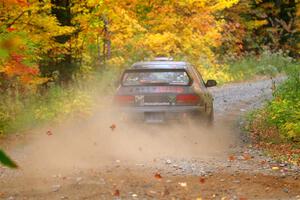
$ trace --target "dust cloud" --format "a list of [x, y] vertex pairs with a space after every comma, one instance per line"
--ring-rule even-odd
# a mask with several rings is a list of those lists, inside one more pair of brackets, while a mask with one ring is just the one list
[[[108, 166], [112, 163], [119, 161], [123, 163], [132, 164], [147, 162], [159, 158], [204, 158], [208, 156], [221, 156], [226, 154], [229, 146], [235, 142], [237, 137], [233, 133], [234, 131], [227, 125], [221, 123], [216, 120], [214, 128], [209, 128], [193, 123], [178, 123], [178, 122], [162, 124], [145, 124], [134, 121], [122, 120], [120, 113], [114, 110], [101, 108], [96, 110], [95, 114], [88, 119], [75, 120], [71, 120], [59, 126], [54, 127], [48, 126], [42, 129], [36, 130], [28, 143], [21, 147], [24, 158], [20, 160], [20, 166], [29, 176], [47, 174], [57, 171], [62, 172], [67, 172], [73, 169], [83, 169], [98, 168], [104, 166]], [[114, 124], [115, 128], [110, 127]], [[50, 130], [51, 134], [47, 134]]]

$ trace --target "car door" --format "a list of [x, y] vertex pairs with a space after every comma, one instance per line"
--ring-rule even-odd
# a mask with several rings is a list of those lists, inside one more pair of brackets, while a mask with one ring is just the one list
[[202, 95], [200, 95], [204, 98], [205, 106], [205, 111], [208, 115], [209, 114], [212, 112], [213, 108], [213, 98], [211, 94], [208, 90], [205, 85], [205, 83], [201, 75], [198, 71], [198, 70], [193, 67], [191, 67], [195, 75], [195, 79], [196, 79], [200, 88]]

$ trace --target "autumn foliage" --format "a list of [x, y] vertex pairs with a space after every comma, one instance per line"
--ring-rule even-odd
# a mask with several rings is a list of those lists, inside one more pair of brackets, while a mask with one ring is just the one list
[[165, 1], [157, 0], [145, 1], [137, 0], [123, 1], [107, 0], [103, 1], [93, 0], [86, 1], [74, 0], [70, 1], [46, 0], [42, 1], [34, 0], [1, 0], [0, 23], [1, 55], [1, 72], [11, 77], [18, 77], [23, 84], [41, 84], [47, 81], [46, 79], [36, 79], [40, 75], [51, 79], [53, 72], [59, 72], [59, 80], [70, 80], [73, 74], [81, 70], [83, 64], [96, 68], [105, 64], [119, 65], [159, 55], [171, 56], [188, 60], [201, 68], [209, 65], [218, 67], [217, 59], [226, 55], [240, 56], [249, 51], [259, 52], [267, 47], [277, 50], [281, 49], [288, 50], [293, 56], [299, 53], [299, 8], [299, 2], [271, 1], [263, 0], [259, 1], [241, 0], [182, 0], [178, 1], [172, 0]]
[[[56, 88], [79, 82], [87, 82], [97, 80], [93, 74], [98, 73], [106, 82], [100, 84], [110, 86], [121, 70], [129, 66], [133, 62], [158, 56], [168, 56], [189, 61], [201, 70], [205, 77], [216, 78], [222, 82], [247, 78], [246, 74], [266, 74], [273, 65], [266, 70], [257, 68], [255, 64], [251, 64], [252, 60], [259, 59], [264, 66], [263, 52], [268, 51], [269, 55], [287, 55], [291, 58], [299, 58], [299, 14], [300, 6], [298, 1], [240, 0], [151, 0], [147, 1], [139, 0], [30, 0], [0, 0], [0, 88], [2, 105], [0, 107], [0, 127], [8, 121], [16, 120], [19, 112], [29, 107], [33, 110], [33, 119], [50, 120], [64, 113], [70, 114], [76, 106], [85, 107], [80, 103], [67, 97], [74, 95], [74, 90], [68, 88], [68, 93]], [[24, 105], [33, 97], [38, 97], [40, 104], [33, 106]], [[241, 62], [235, 65], [230, 62], [250, 57], [250, 65]], [[89, 102], [87, 95], [80, 93], [77, 98], [84, 102]], [[15, 106], [8, 107], [5, 102], [15, 102]], [[46, 96], [53, 105], [43, 103]], [[111, 76], [103, 76], [109, 72]], [[60, 102], [54, 102], [56, 97]], [[285, 65], [285, 60], [280, 66]], [[56, 108], [58, 106], [65, 108]]]

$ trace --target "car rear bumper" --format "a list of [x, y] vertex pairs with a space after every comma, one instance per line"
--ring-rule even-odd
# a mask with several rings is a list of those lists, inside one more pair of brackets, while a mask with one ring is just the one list
[[141, 106], [139, 107], [124, 107], [120, 108], [121, 110], [121, 111], [129, 113], [140, 113], [155, 112], [174, 113], [179, 113], [198, 112], [203, 112], [205, 111], [205, 107], [203, 106]]
[[[204, 115], [205, 111], [205, 108], [201, 106], [173, 106], [175, 107], [167, 106], [144, 106], [142, 107], [123, 107], [122, 106], [121, 111], [126, 117], [124, 118], [130, 119], [136, 122], [139, 121], [143, 121], [149, 123], [159, 123], [169, 121], [186, 119], [190, 117], [192, 117]], [[155, 120], [156, 116], [153, 120], [153, 116], [155, 116], [155, 113], [160, 114], [160, 115], [159, 119]]]

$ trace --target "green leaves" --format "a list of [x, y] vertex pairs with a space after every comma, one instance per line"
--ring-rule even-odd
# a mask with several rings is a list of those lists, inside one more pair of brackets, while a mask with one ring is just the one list
[[10, 168], [18, 168], [18, 165], [11, 159], [5, 154], [5, 152], [0, 149], [0, 162], [4, 165]]

